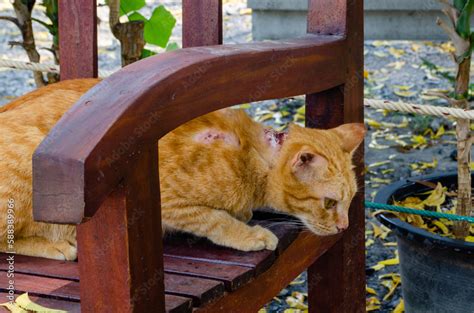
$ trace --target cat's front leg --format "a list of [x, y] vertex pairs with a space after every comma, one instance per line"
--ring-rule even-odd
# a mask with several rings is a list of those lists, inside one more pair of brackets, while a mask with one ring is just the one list
[[[33, 237], [19, 238], [15, 240], [14, 245], [14, 251], [18, 254], [38, 257], [42, 257], [59, 260], [65, 260], [72, 261], [77, 258], [77, 249], [75, 245], [65, 240], [61, 240], [53, 242], [46, 239], [46, 238], [34, 236]], [[4, 250], [3, 247], [0, 250]], [[6, 250], [1, 252], [7, 252]]]
[[265, 249], [272, 250], [276, 249], [278, 242], [278, 238], [270, 231], [260, 226], [250, 226], [233, 217], [225, 211], [204, 207], [186, 207], [188, 208], [170, 209], [163, 208], [162, 211], [163, 222], [167, 228], [188, 232], [198, 236], [205, 237], [217, 244], [243, 251], [256, 251]]

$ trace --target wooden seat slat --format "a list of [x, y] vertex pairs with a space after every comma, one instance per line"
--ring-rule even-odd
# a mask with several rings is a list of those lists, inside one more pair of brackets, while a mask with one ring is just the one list
[[[14, 281], [15, 291], [17, 293], [22, 293], [27, 292], [36, 295], [42, 295], [64, 300], [80, 301], [79, 282], [72, 281], [68, 280], [45, 277], [23, 274], [15, 273]], [[7, 276], [7, 272], [3, 271], [0, 271], [0, 292], [5, 292], [8, 285], [9, 278]]]
[[[80, 313], [80, 302], [75, 302], [60, 300], [49, 298], [29, 295], [30, 300], [39, 305], [52, 309], [64, 310], [70, 313]], [[8, 302], [7, 293], [0, 292], [0, 303]], [[0, 306], [0, 313], [9, 313], [10, 311]]]
[[[79, 281], [79, 269], [77, 263], [73, 262], [54, 260], [43, 258], [26, 256], [18, 254], [14, 256], [15, 266], [15, 273], [30, 274], [40, 276]], [[0, 262], [0, 270], [8, 270], [8, 262]], [[0, 260], [6, 260], [8, 255], [4, 253], [0, 253]]]
[[200, 306], [210, 302], [224, 295], [224, 285], [222, 282], [214, 280], [199, 278], [186, 276], [171, 274], [165, 274], [165, 292], [169, 294], [181, 296], [190, 297], [193, 299], [193, 306]]
[[205, 261], [210, 263], [243, 266], [253, 268], [256, 272], [257, 275], [269, 267], [275, 258], [275, 253], [271, 251], [266, 250], [255, 252], [243, 252], [215, 245], [204, 239], [195, 239], [191, 240], [181, 239], [175, 239], [171, 242], [165, 241], [164, 248], [164, 255], [177, 258], [200, 261]]
[[[245, 252], [218, 246], [205, 239], [183, 234], [184, 235], [171, 237], [165, 239], [164, 248], [164, 255], [177, 258], [196, 261], [203, 261], [211, 263], [233, 265], [248, 267], [255, 269], [255, 275], [258, 275], [268, 269], [274, 261], [277, 254], [273, 251], [265, 250], [254, 252]], [[250, 223], [254, 225], [259, 224], [264, 227], [271, 229], [279, 239], [279, 245], [277, 251], [281, 252], [296, 238], [298, 231], [293, 227], [284, 225], [283, 221], [274, 222], [262, 220], [252, 220]]]
[[165, 273], [171, 273], [196, 277], [212, 279], [222, 281], [227, 291], [231, 291], [235, 290], [252, 279], [254, 275], [253, 269], [248, 267], [223, 264], [219, 264], [193, 260], [189, 260], [168, 256], [164, 256], [164, 263]]
[[192, 299], [178, 296], [170, 295], [166, 294], [165, 296], [165, 300], [166, 312], [169, 313], [188, 313], [192, 312]]
[[[75, 302], [60, 300], [49, 298], [29, 295], [29, 298], [35, 303], [51, 309], [65, 310], [69, 313], [81, 313], [81, 307], [79, 302]], [[177, 296], [169, 295], [165, 295], [166, 307], [166, 313], [188, 313], [192, 312], [192, 299]], [[0, 303], [4, 303], [8, 301], [7, 296], [9, 294], [0, 292]], [[7, 309], [3, 307], [0, 307], [0, 313], [10, 313]]]

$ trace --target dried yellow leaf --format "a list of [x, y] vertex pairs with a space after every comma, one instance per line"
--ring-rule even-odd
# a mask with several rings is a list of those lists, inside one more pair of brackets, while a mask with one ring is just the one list
[[384, 260], [378, 262], [378, 264], [386, 266], [394, 265], [398, 265], [399, 263], [399, 258], [397, 257], [393, 258]]
[[444, 235], [446, 235], [450, 234], [450, 232], [447, 226], [442, 223], [441, 221], [435, 220], [435, 221], [431, 222], [435, 225], [442, 231]]
[[373, 288], [366, 286], [366, 293], [370, 294], [377, 295], [377, 293]]
[[394, 57], [399, 58], [405, 54], [405, 51], [401, 49], [397, 49], [393, 47], [390, 47], [389, 49], [389, 53], [394, 56]]
[[393, 313], [401, 313], [405, 312], [404, 307], [404, 301], [405, 300], [401, 299], [395, 308], [392, 312]]
[[412, 97], [416, 95], [416, 92], [412, 91], [405, 91], [399, 90], [395, 90], [394, 93], [395, 94], [398, 96], [403, 97]]
[[469, 242], [473, 242], [474, 244], [474, 236], [467, 236], [465, 239], [465, 241]]

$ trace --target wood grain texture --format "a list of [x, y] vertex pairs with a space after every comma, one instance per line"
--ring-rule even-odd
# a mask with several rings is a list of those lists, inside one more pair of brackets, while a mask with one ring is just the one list
[[170, 295], [165, 295], [166, 308], [166, 312], [169, 313], [191, 313], [192, 311], [192, 300], [193, 299], [176, 296]]
[[307, 27], [308, 33], [331, 35], [343, 35], [347, 33], [347, 25], [346, 20], [348, 3], [353, 0], [308, 0], [308, 20]]
[[141, 150], [137, 162], [131, 166], [130, 174], [126, 178], [122, 187], [111, 194], [94, 217], [77, 227], [79, 265], [80, 269], [82, 309], [86, 312], [103, 312], [110, 308], [121, 308], [122, 312], [165, 312], [164, 297], [161, 222], [161, 214], [159, 200], [158, 167], [158, 149], [155, 145], [145, 147]]
[[[14, 281], [15, 291], [17, 293], [23, 293], [28, 292], [35, 295], [48, 295], [49, 297], [53, 297], [57, 299], [69, 301], [74, 301], [78, 302], [80, 298], [79, 283], [72, 281], [45, 277], [41, 277], [23, 274], [15, 273]], [[8, 292], [7, 288], [9, 284], [9, 279], [6, 272], [0, 270], [0, 292]]]
[[96, 0], [62, 0], [58, 1], [59, 9], [59, 34], [60, 38], [59, 42], [60, 54], [60, 76], [61, 80], [80, 78], [84, 78], [97, 77], [98, 72], [97, 53], [97, 27]]
[[265, 250], [254, 252], [243, 252], [228, 248], [215, 245], [206, 240], [181, 240], [181, 238], [175, 238], [177, 239], [170, 242], [166, 242], [164, 248], [164, 255], [187, 260], [203, 261], [216, 264], [222, 264], [247, 267], [253, 269], [255, 276], [269, 268], [275, 259], [276, 255], [273, 251]]
[[[44, 307], [54, 309], [67, 311], [69, 313], [81, 313], [80, 306], [79, 302], [74, 302], [54, 299], [38, 296], [33, 295], [29, 294], [29, 298], [35, 303]], [[6, 293], [0, 292], [0, 303], [4, 303], [8, 301]], [[12, 313], [5, 308], [0, 306], [0, 313]]]
[[[79, 271], [77, 262], [53, 260], [43, 258], [26, 256], [16, 254], [14, 257], [15, 263], [15, 273], [30, 274], [40, 276], [79, 281]], [[0, 253], [0, 270], [8, 270], [9, 262], [2, 262], [6, 260], [8, 255], [4, 253]]]
[[301, 232], [294, 242], [285, 250], [271, 267], [252, 281], [234, 292], [228, 294], [224, 297], [204, 307], [196, 309], [196, 312], [223, 313], [231, 312], [234, 313], [241, 313], [256, 312], [267, 303], [295, 278], [319, 257], [327, 251], [340, 237], [340, 235], [322, 238], [314, 235], [308, 232]]
[[217, 109], [240, 103], [291, 96], [325, 90], [341, 84], [345, 78], [345, 42], [338, 37], [311, 36], [304, 38], [284, 41], [237, 45], [190, 48], [159, 55], [134, 63], [102, 81], [85, 95], [64, 115], [37, 149], [33, 157], [33, 202], [35, 219], [40, 221], [64, 223], [80, 223], [84, 217], [91, 217], [105, 198], [124, 177], [143, 144], [152, 143], [176, 127], [196, 117]]
[[222, 23], [222, 0], [183, 0], [182, 4], [183, 12], [183, 48], [202, 46], [206, 46], [222, 44], [223, 40]]
[[165, 293], [192, 298], [194, 306], [202, 306], [224, 295], [224, 286], [222, 282], [214, 280], [171, 274], [167, 274], [165, 277]]
[[254, 275], [254, 270], [248, 267], [213, 263], [208, 262], [177, 258], [176, 257], [164, 256], [164, 265], [165, 273], [171, 273], [195, 277], [206, 278], [222, 281], [227, 291], [231, 291], [235, 290], [252, 279]]
[[[354, 155], [359, 191], [353, 200], [349, 214], [350, 227], [344, 234], [343, 238], [338, 243], [308, 268], [308, 300], [310, 312], [358, 313], [365, 312], [365, 216], [363, 204], [363, 143]], [[346, 25], [346, 33], [348, 42], [347, 59], [347, 74], [345, 84], [339, 87], [307, 96], [307, 126], [312, 127], [330, 128], [343, 123], [356, 122], [363, 123], [363, 0], [339, 0], [330, 3], [340, 8], [347, 6]], [[311, 0], [310, 4], [315, 15], [308, 17], [309, 31], [317, 31], [324, 34], [334, 31], [340, 23], [341, 17], [333, 17], [331, 11], [322, 8], [323, 4], [332, 5], [327, 1], [319, 1]]]
[[[79, 302], [76, 302], [61, 300], [54, 299], [43, 296], [37, 296], [29, 294], [29, 298], [35, 303], [51, 309], [64, 310], [70, 313], [81, 313], [81, 306]], [[192, 313], [192, 299], [171, 295], [165, 295], [166, 303], [166, 313]], [[9, 294], [0, 292], [0, 301], [3, 303], [8, 301], [7, 296]], [[6, 313], [10, 312], [5, 308], [0, 306], [0, 313]], [[118, 312], [115, 309], [114, 312]]]

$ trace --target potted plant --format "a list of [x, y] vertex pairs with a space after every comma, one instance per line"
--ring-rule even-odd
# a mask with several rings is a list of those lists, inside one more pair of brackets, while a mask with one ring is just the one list
[[[397, 236], [402, 282], [402, 289], [406, 312], [427, 313], [474, 312], [474, 244], [470, 233], [474, 228], [466, 222], [435, 221], [437, 227], [430, 227], [429, 223], [424, 223], [421, 217], [408, 217], [402, 214], [397, 215], [382, 213], [377, 216], [384, 224], [394, 229]], [[470, 134], [470, 120], [458, 118], [456, 126], [458, 165], [457, 173], [423, 177], [399, 182], [388, 186], [379, 191], [374, 202], [410, 206], [416, 208], [441, 210], [441, 206], [451, 206], [456, 215], [473, 216], [471, 193], [471, 174], [470, 170], [472, 138]], [[454, 58], [457, 65], [454, 96], [438, 95], [444, 98], [455, 108], [469, 109], [468, 94], [471, 60], [474, 38], [470, 28], [470, 18], [474, 4], [474, 0], [454, 0], [453, 5], [446, 0], [440, 0], [444, 7], [443, 12], [447, 15], [449, 22], [438, 19], [437, 23], [445, 30], [455, 46]], [[430, 191], [431, 195], [425, 198], [413, 197]], [[455, 197], [445, 197], [454, 193]], [[452, 238], [446, 235], [452, 232]]]

